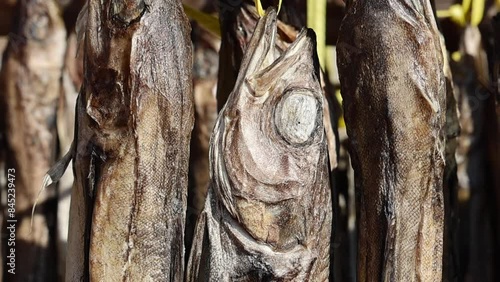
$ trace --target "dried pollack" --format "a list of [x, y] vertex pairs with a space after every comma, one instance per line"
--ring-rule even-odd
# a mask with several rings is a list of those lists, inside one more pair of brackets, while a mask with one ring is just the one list
[[75, 184], [73, 188], [70, 218], [66, 281], [141, 281], [145, 280], [164, 281], [182, 281], [184, 270], [184, 232], [190, 135], [193, 125], [193, 103], [191, 73], [192, 68], [189, 24], [179, 1], [160, 1], [122, 0], [97, 1], [90, 0], [82, 12], [78, 26], [85, 34], [84, 53], [84, 82], [77, 101], [75, 134], [72, 149], [48, 174], [49, 181], [57, 181], [70, 159], [74, 159]]
[[322, 95], [314, 35], [311, 30], [304, 29], [283, 53], [276, 46], [276, 11], [270, 8], [264, 17], [259, 21], [245, 54], [236, 84], [217, 120], [211, 141], [210, 156], [212, 178], [205, 207], [199, 218], [187, 270], [187, 281], [305, 281], [326, 281], [329, 274], [329, 252], [332, 217], [326, 142], [323, 124]]
[[356, 186], [360, 194], [357, 205], [359, 214], [358, 267], [358, 281], [441, 281], [442, 266], [444, 206], [443, 201], [444, 145], [445, 135], [446, 93], [442, 54], [439, 35], [430, 3], [426, 0], [384, 0], [378, 1], [352, 0], [347, 3], [346, 15], [342, 23], [338, 45], [338, 63], [347, 129], [351, 146], [351, 154], [356, 177]]
[[[57, 1], [21, 0], [17, 6], [16, 22], [10, 35], [2, 66], [0, 93], [0, 130], [5, 139], [2, 148], [6, 158], [5, 169], [14, 169], [15, 198], [10, 196], [10, 203], [15, 199], [16, 238], [15, 245], [5, 243], [6, 250], [15, 249], [16, 266], [14, 275], [6, 273], [9, 281], [53, 281], [57, 279], [56, 249], [56, 219], [57, 213], [56, 194], [54, 188], [39, 198], [39, 208], [31, 219], [31, 209], [36, 200], [42, 178], [55, 161], [57, 150], [57, 132], [56, 128], [57, 106], [60, 93], [60, 82], [66, 47], [66, 31], [61, 15], [62, 11]], [[4, 265], [4, 270], [10, 269]]]

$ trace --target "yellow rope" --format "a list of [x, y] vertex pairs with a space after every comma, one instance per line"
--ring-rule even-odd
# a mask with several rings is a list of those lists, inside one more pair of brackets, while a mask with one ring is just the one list
[[471, 17], [471, 25], [474, 26], [478, 26], [481, 22], [482, 21], [485, 9], [485, 0], [475, 0], [472, 2]]
[[263, 9], [262, 5], [260, 0], [254, 0], [255, 5], [257, 12], [260, 17], [264, 16], [265, 12]]
[[[262, 5], [260, 0], [254, 0], [255, 5], [257, 12], [260, 17], [264, 16], [265, 12]], [[281, 8], [282, 2], [282, 0], [279, 0], [278, 7], [278, 15], [279, 13]]]
[[[466, 26], [468, 23], [474, 26], [478, 26], [482, 21], [485, 9], [486, 0], [463, 0], [462, 4], [457, 4], [451, 5], [448, 9], [444, 10], [438, 10], [437, 13], [438, 18], [449, 18], [458, 25], [462, 27]], [[467, 22], [466, 17], [470, 12], [470, 22]], [[500, 0], [496, 0], [497, 5], [500, 5]]]

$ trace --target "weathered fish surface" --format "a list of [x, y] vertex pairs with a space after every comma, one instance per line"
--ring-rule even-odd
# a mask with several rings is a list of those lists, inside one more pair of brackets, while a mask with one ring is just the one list
[[[5, 272], [5, 279], [12, 281], [55, 281], [57, 277], [56, 244], [56, 193], [53, 188], [39, 198], [39, 206], [31, 221], [31, 209], [37, 197], [41, 181], [46, 172], [55, 161], [58, 143], [56, 126], [57, 104], [60, 94], [60, 82], [66, 46], [66, 32], [59, 4], [51, 0], [22, 0], [16, 5], [15, 21], [12, 31], [9, 35], [9, 42], [3, 57], [2, 70], [0, 77], [0, 132], [5, 138], [0, 146], [6, 158], [5, 169], [2, 173], [9, 173], [15, 192], [9, 195], [5, 202], [14, 205], [15, 209], [16, 221], [16, 238], [15, 245], [7, 245], [6, 236], [1, 239], [8, 251], [15, 246], [16, 267], [13, 274]], [[2, 235], [6, 235], [6, 229], [2, 229]], [[6, 191], [7, 187], [3, 186], [1, 191]], [[5, 270], [13, 269], [4, 265]], [[5, 256], [10, 255], [4, 251]]]
[[[218, 108], [221, 109], [225, 104], [228, 98], [229, 93], [234, 89], [237, 79], [238, 73], [242, 63], [243, 57], [248, 47], [259, 17], [252, 2], [247, 0], [239, 3], [234, 7], [230, 5], [232, 1], [221, 1], [221, 30], [222, 36], [220, 54], [224, 54], [219, 57], [219, 69], [217, 93], [217, 98]], [[280, 13], [281, 17], [286, 19], [286, 22], [278, 20], [277, 25], [278, 29], [275, 43], [277, 49], [281, 52], [287, 49], [290, 44], [295, 40], [299, 32], [295, 27], [298, 26], [305, 26], [305, 21], [302, 14], [295, 11], [294, 8], [302, 6], [292, 2], [285, 2]], [[331, 116], [332, 109], [329, 105], [328, 98], [330, 94], [326, 90], [326, 85], [324, 79], [324, 74], [320, 70], [320, 81], [323, 88], [323, 119], [328, 145], [330, 167], [331, 171], [337, 167], [337, 158], [336, 137]], [[294, 26], [290, 25], [293, 21]]]
[[245, 54], [236, 85], [218, 118], [212, 135], [210, 147], [211, 182], [205, 207], [199, 218], [187, 270], [187, 281], [326, 281], [329, 274], [329, 256], [332, 216], [326, 141], [323, 124], [322, 93], [314, 34], [311, 30], [304, 29], [290, 47], [282, 53], [276, 47], [276, 11], [270, 8], [259, 22]]
[[359, 216], [358, 267], [358, 281], [441, 281], [443, 242], [443, 223], [444, 219], [443, 188], [446, 99], [445, 78], [443, 71], [443, 61], [438, 32], [430, 4], [427, 0], [384, 0], [378, 1], [352, 0], [347, 3], [346, 15], [342, 23], [338, 45], [338, 64], [344, 102], [345, 117], [350, 143], [357, 188], [360, 193], [358, 205]]
[[85, 71], [83, 84], [77, 103], [75, 136], [73, 150], [75, 182], [73, 189], [70, 220], [66, 281], [182, 281], [184, 266], [184, 234], [190, 134], [193, 126], [192, 63], [192, 53], [189, 35], [190, 27], [179, 1], [108, 0], [104, 1], [90, 0], [87, 7], [88, 13], [85, 29], [84, 60]]

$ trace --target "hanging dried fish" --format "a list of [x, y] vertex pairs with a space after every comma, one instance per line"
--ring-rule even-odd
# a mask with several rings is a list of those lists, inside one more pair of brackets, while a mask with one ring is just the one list
[[303, 30], [287, 50], [282, 53], [276, 46], [276, 11], [270, 8], [264, 17], [259, 21], [245, 54], [235, 87], [217, 120], [211, 141], [210, 155], [212, 180], [204, 210], [199, 218], [187, 270], [187, 281], [326, 281], [329, 274], [329, 251], [332, 216], [327, 157], [327, 147], [323, 124], [322, 89], [319, 80], [319, 69], [314, 36], [311, 30]]
[[342, 23], [338, 45], [338, 64], [344, 102], [345, 118], [351, 146], [351, 154], [356, 176], [356, 185], [360, 195], [357, 205], [359, 213], [358, 268], [358, 281], [441, 281], [442, 266], [444, 206], [443, 201], [444, 145], [445, 135], [446, 93], [442, 54], [439, 35], [430, 3], [426, 0], [384, 0], [378, 1], [352, 0], [347, 2], [346, 16]]
[[[66, 281], [182, 281], [184, 269], [184, 232], [190, 135], [193, 125], [193, 103], [191, 73], [192, 69], [190, 33], [190, 26], [179, 1], [166, 1], [154, 0], [147, 3], [141, 0], [115, 0], [103, 1], [89, 0], [87, 8], [88, 16], [82, 15], [80, 19], [87, 19], [86, 24], [79, 24], [85, 31], [84, 55], [85, 77], [77, 103], [75, 136], [73, 148], [64, 162], [73, 156], [75, 178], [71, 206]], [[57, 168], [48, 173], [53, 181], [60, 174]]]
[[458, 212], [460, 217], [458, 235], [460, 254], [460, 258], [469, 258], [460, 260], [459, 277], [464, 277], [466, 281], [495, 281], [495, 271], [497, 264], [493, 255], [495, 247], [494, 227], [493, 223], [495, 219], [494, 204], [495, 178], [493, 158], [499, 155], [488, 151], [495, 146], [489, 146], [487, 142], [492, 141], [488, 136], [495, 138], [497, 127], [495, 118], [493, 97], [484, 86], [489, 85], [488, 60], [483, 44], [482, 34], [477, 26], [467, 26], [460, 41], [460, 48], [463, 55], [461, 59], [453, 64], [454, 78], [459, 99], [458, 104], [460, 111], [460, 122], [461, 132], [458, 139], [457, 156], [458, 196], [459, 208]]
[[[238, 3], [237, 6], [229, 8], [227, 1], [221, 1], [221, 20], [222, 36], [220, 53], [219, 70], [217, 94], [217, 98], [218, 108], [221, 109], [235, 85], [238, 73], [241, 66], [243, 55], [248, 47], [252, 35], [259, 17], [253, 4], [248, 4], [249, 0]], [[336, 138], [331, 117], [331, 109], [328, 104], [327, 92], [323, 72], [320, 72], [320, 79], [324, 95], [323, 107], [324, 125], [327, 137], [330, 167], [331, 171], [337, 167], [337, 159]], [[278, 28], [278, 35], [275, 42], [278, 49], [285, 50], [294, 41], [298, 34], [297, 29], [288, 22], [284, 22], [279, 20], [277, 24]], [[289, 2], [285, 2], [280, 16], [294, 22], [297, 26], [305, 26], [305, 22], [300, 19], [302, 15], [293, 10], [293, 5]]]
[[57, 206], [55, 200], [56, 194], [53, 189], [39, 199], [39, 208], [33, 216], [31, 225], [31, 208], [35, 202], [42, 178], [46, 172], [54, 162], [57, 152], [57, 140], [56, 121], [57, 103], [60, 93], [60, 80], [66, 46], [66, 33], [61, 8], [55, 0], [22, 0], [17, 5], [16, 23], [13, 27], [2, 65], [0, 93], [0, 131], [4, 134], [5, 142], [0, 150], [5, 150], [5, 170], [15, 176], [10, 176], [15, 192], [9, 195], [9, 202], [15, 209], [15, 218], [16, 240], [8, 243], [2, 240], [10, 252], [5, 252], [5, 256], [15, 256], [14, 275], [8, 270], [13, 268], [4, 264], [5, 276], [9, 281], [53, 281], [57, 279], [56, 245], [56, 218]]
[[[253, 0], [245, 0], [237, 2], [230, 0], [219, 0], [220, 10], [221, 43], [220, 60], [219, 81], [217, 91], [218, 108], [221, 109], [227, 100], [229, 94], [234, 88], [243, 57], [259, 18]], [[280, 13], [280, 17], [288, 21], [278, 23], [278, 28], [281, 29], [278, 34], [283, 35], [278, 38], [276, 43], [282, 46], [287, 42], [293, 41], [298, 32], [294, 29], [306, 26], [305, 13], [297, 13], [294, 9], [298, 7], [305, 8], [305, 1], [299, 4], [297, 0], [290, 0], [285, 2]], [[273, 1], [261, 1], [266, 4]]]

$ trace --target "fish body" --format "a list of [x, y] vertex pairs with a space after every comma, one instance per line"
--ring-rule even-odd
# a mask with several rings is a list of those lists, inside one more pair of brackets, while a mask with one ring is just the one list
[[446, 91], [440, 40], [430, 2], [417, 0], [392, 0], [374, 1], [354, 0], [347, 3], [346, 15], [342, 23], [338, 45], [338, 64], [343, 100], [345, 117], [357, 187], [360, 196], [357, 204], [359, 217], [358, 262], [358, 281], [441, 281], [444, 219], [443, 186], [445, 143]]
[[90, 0], [87, 7], [87, 15], [79, 18], [88, 20], [83, 26], [85, 31], [84, 58], [85, 77], [77, 103], [77, 113], [73, 156], [75, 177], [70, 218], [67, 281], [182, 281], [184, 269], [184, 228], [187, 192], [187, 179], [190, 137], [193, 126], [192, 59], [189, 24], [179, 1], [131, 1], [98, 1]]
[[326, 137], [323, 124], [323, 99], [314, 34], [305, 28], [282, 54], [276, 46], [276, 11], [270, 8], [264, 17], [260, 19], [244, 56], [236, 84], [217, 120], [210, 142], [210, 158], [211, 180], [205, 207], [199, 218], [187, 270], [187, 281], [327, 281], [329, 273], [329, 256], [332, 216]]
[[53, 255], [56, 251], [56, 218], [57, 214], [56, 189], [52, 189], [39, 197], [40, 207], [31, 219], [31, 208], [36, 201], [41, 182], [46, 171], [54, 164], [57, 153], [58, 142], [56, 125], [58, 102], [61, 92], [60, 82], [66, 48], [66, 31], [62, 15], [62, 10], [57, 1], [47, 0], [26, 0], [18, 2], [16, 6], [15, 21], [3, 59], [0, 77], [0, 134], [3, 140], [0, 149], [5, 155], [5, 175], [11, 181], [1, 188], [10, 193], [5, 198], [5, 215], [9, 215], [14, 203], [15, 211], [9, 219], [17, 220], [15, 224], [15, 241], [7, 241], [9, 233], [3, 233], [5, 251], [15, 247], [15, 258], [18, 263], [13, 268], [6, 265], [10, 260], [5, 259], [3, 269], [12, 271], [16, 274], [5, 272], [4, 278], [10, 281], [53, 281], [57, 279], [57, 258]]

